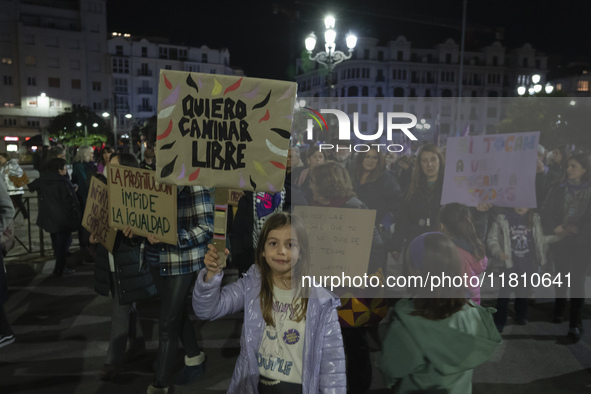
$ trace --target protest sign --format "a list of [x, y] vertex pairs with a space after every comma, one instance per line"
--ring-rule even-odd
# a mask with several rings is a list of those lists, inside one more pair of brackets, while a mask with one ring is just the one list
[[284, 182], [296, 88], [296, 83], [252, 78], [162, 70], [160, 76], [158, 105], [157, 136], [157, 180], [162, 183], [184, 185], [194, 185], [274, 192], [281, 191]]
[[535, 181], [539, 132], [489, 135], [458, 137], [447, 138], [446, 159], [443, 190], [441, 204], [456, 202], [471, 206], [476, 206], [481, 202], [485, 202], [502, 207], [519, 207], [536, 208]]
[[237, 207], [240, 199], [244, 194], [243, 190], [230, 189], [229, 192], [228, 200], [228, 204]]
[[154, 235], [159, 241], [175, 245], [177, 244], [177, 187], [173, 185], [158, 184], [155, 179], [155, 172], [143, 169], [113, 165], [108, 165], [109, 212], [109, 226], [119, 229], [124, 229], [128, 224], [135, 234], [143, 236]]
[[362, 276], [367, 273], [372, 242], [376, 210], [342, 208], [302, 206], [296, 206], [293, 214], [302, 219], [309, 239], [311, 260], [310, 275], [317, 276], [340, 276], [344, 274], [350, 276]]
[[82, 226], [91, 233], [95, 233], [99, 240], [100, 244], [104, 246], [112, 254], [115, 241], [117, 230], [110, 227], [109, 222], [109, 209], [108, 186], [93, 176], [91, 180], [82, 222]]

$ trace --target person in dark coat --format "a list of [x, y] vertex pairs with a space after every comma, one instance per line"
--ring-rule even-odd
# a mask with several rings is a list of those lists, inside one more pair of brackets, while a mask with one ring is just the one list
[[77, 230], [81, 222], [81, 210], [72, 183], [64, 176], [67, 172], [65, 160], [60, 158], [50, 159], [47, 165], [47, 171], [42, 172], [39, 178], [28, 184], [29, 190], [33, 192], [38, 192], [39, 198], [39, 211], [36, 224], [44, 230], [51, 234], [56, 261], [53, 273], [57, 276], [69, 276], [75, 272], [66, 267], [66, 259], [73, 231]]
[[390, 227], [396, 220], [399, 214], [401, 208], [402, 196], [402, 192], [392, 173], [386, 169], [386, 163], [384, 155], [378, 151], [375, 147], [366, 152], [362, 152], [357, 155], [354, 168], [353, 179], [354, 190], [361, 201], [370, 209], [376, 209], [376, 215], [375, 223], [381, 230], [381, 234], [385, 241], [390, 240]]
[[[90, 242], [97, 245], [95, 264], [95, 291], [104, 296], [112, 295], [111, 333], [107, 357], [103, 368], [99, 373], [99, 379], [106, 381], [113, 380], [119, 373], [124, 360], [127, 343], [129, 338], [129, 350], [126, 358], [130, 360], [146, 352], [145, 340], [137, 311], [136, 302], [153, 296], [157, 293], [148, 265], [141, 266], [139, 261], [140, 247], [143, 237], [127, 238], [124, 233], [118, 230], [112, 254], [103, 246], [94, 232], [90, 236]], [[110, 163], [131, 167], [139, 167], [134, 155], [122, 153], [111, 156]], [[106, 179], [100, 174], [97, 178], [106, 183]]]
[[[582, 314], [585, 298], [585, 283], [586, 273], [590, 262], [591, 246], [590, 242], [591, 238], [591, 157], [587, 154], [580, 154], [567, 159], [566, 175], [561, 183], [551, 190], [545, 202], [541, 216], [543, 229], [546, 234], [554, 234], [565, 238], [549, 246], [554, 257], [556, 271], [562, 275], [563, 286], [556, 287], [556, 296], [553, 320], [556, 323], [562, 323], [566, 304], [567, 290], [570, 286], [570, 305], [569, 328], [567, 335], [574, 341], [580, 340], [583, 331], [582, 322]], [[566, 274], [570, 274], [570, 278], [566, 280]], [[568, 280], [568, 286], [564, 285]]]
[[[3, 260], [3, 254], [0, 253], [0, 348], [14, 342], [15, 338], [4, 309], [4, 305], [8, 298], [7, 282]], [[13, 218], [15, 213], [14, 207], [8, 194], [3, 180], [0, 178], [0, 232], [4, 231]]]

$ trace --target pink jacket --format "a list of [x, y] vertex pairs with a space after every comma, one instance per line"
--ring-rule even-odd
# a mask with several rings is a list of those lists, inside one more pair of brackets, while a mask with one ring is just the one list
[[[475, 256], [469, 252], [460, 247], [457, 247], [458, 252], [462, 260], [463, 273], [467, 274], [469, 278], [480, 275], [483, 271], [484, 272], [488, 265], [488, 260], [486, 256], [481, 260], [477, 261]], [[477, 304], [480, 305], [480, 286], [469, 286], [472, 295], [471, 299]]]

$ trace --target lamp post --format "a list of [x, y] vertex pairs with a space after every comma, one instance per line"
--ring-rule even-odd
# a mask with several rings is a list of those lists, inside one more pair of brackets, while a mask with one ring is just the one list
[[[88, 145], [87, 140], [87, 136], [88, 132], [87, 131], [87, 126], [85, 122], [84, 124], [85, 141], [85, 145]], [[81, 122], [77, 122], [76, 125], [77, 127], [81, 127], [83, 124]], [[99, 127], [98, 126], [98, 123], [94, 123], [91, 125], [95, 128]]]
[[326, 29], [324, 33], [325, 43], [325, 51], [319, 52], [315, 55], [311, 55], [316, 46], [317, 39], [313, 31], [305, 40], [305, 46], [309, 55], [309, 59], [318, 63], [326, 67], [328, 72], [327, 79], [329, 90], [329, 97], [335, 97], [334, 93], [333, 74], [335, 66], [340, 63], [351, 58], [352, 54], [357, 42], [357, 38], [353, 33], [348, 33], [346, 37], [346, 44], [348, 48], [348, 52], [346, 55], [344, 52], [336, 50], [336, 38], [337, 34], [335, 30], [335, 18], [331, 16], [327, 16], [324, 21]]
[[531, 96], [540, 93], [543, 88], [546, 94], [550, 94], [555, 89], [549, 82], [544, 86], [540, 85], [541, 78], [539, 74], [535, 74], [530, 78], [531, 83], [529, 83], [522, 85], [517, 88], [517, 92], [520, 97], [526, 94], [526, 92]]
[[[116, 149], [117, 141], [117, 117], [116, 115], [112, 117], [113, 121], [113, 132], [114, 140], [113, 145], [114, 143], [113, 149], [117, 150]], [[102, 115], [105, 119], [106, 118], [110, 117], [110, 113], [107, 112], [103, 112]], [[133, 117], [132, 114], [128, 113], [125, 116], [125, 118], [130, 119]]]

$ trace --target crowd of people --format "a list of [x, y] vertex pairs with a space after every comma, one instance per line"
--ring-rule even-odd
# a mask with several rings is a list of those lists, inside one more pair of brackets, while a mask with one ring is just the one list
[[[472, 278], [492, 269], [503, 273], [572, 272], [570, 294], [562, 286], [557, 294], [551, 322], [563, 323], [567, 299], [570, 295], [567, 336], [576, 343], [583, 336], [582, 313], [585, 296], [585, 279], [591, 248], [591, 155], [561, 146], [548, 153], [540, 146], [535, 180], [538, 208], [498, 208], [484, 202], [475, 207], [454, 203], [441, 206], [445, 155], [437, 145], [423, 144], [414, 155], [385, 154], [374, 147], [365, 152], [354, 153], [338, 148], [328, 153], [313, 144], [306, 149], [294, 147], [289, 150], [284, 190], [276, 193], [245, 192], [234, 215], [230, 216], [228, 249], [220, 252], [213, 247], [213, 192], [205, 187], [179, 185], [177, 197], [178, 244], [165, 244], [152, 235], [140, 238], [130, 227], [118, 232], [112, 253], [99, 244], [97, 238], [79, 225], [92, 175], [106, 183], [103, 172], [108, 163], [150, 169], [155, 167], [154, 151], [146, 150], [141, 162], [132, 154], [80, 146], [75, 157], [71, 179], [66, 169], [65, 150], [53, 147], [40, 167], [40, 177], [27, 187], [39, 193], [38, 225], [52, 235], [56, 276], [65, 277], [74, 274], [65, 264], [73, 233], [77, 230], [81, 248], [94, 260], [96, 293], [112, 297], [111, 337], [101, 379], [110, 381], [119, 374], [123, 362], [145, 351], [145, 341], [136, 302], [156, 296], [160, 298], [159, 339], [153, 384], [146, 389], [149, 394], [167, 393], [171, 386], [189, 384], [205, 372], [206, 359], [190, 319], [188, 294], [192, 294], [192, 309], [199, 319], [209, 320], [244, 311], [240, 351], [228, 393], [366, 393], [372, 384], [369, 338], [376, 337], [379, 318], [368, 321], [349, 320], [345, 313], [355, 301], [369, 305], [389, 305], [385, 300], [355, 298], [320, 288], [302, 289], [300, 277], [309, 270], [311, 258], [308, 238], [303, 221], [291, 213], [295, 205], [376, 210], [367, 273], [386, 273], [394, 260], [408, 274], [458, 273]], [[382, 347], [379, 366], [387, 386], [398, 392], [471, 392], [472, 370], [488, 360], [500, 343], [508, 318], [509, 288], [501, 289], [495, 309], [483, 307], [478, 285], [462, 289], [445, 289], [447, 293], [415, 291], [411, 297], [391, 302], [392, 318], [385, 338], [377, 338]], [[16, 162], [0, 154], [4, 178], [0, 185], [0, 227], [14, 217], [14, 207], [27, 216], [7, 174], [19, 176]], [[515, 324], [528, 325], [527, 304], [535, 289], [526, 287], [515, 289]], [[224, 270], [217, 263], [221, 253], [226, 253], [241, 275], [237, 282], [221, 286]], [[0, 347], [15, 340], [4, 311], [0, 309]], [[173, 377], [179, 339], [185, 351], [183, 370]], [[6, 281], [0, 268], [0, 305], [5, 301]]]

